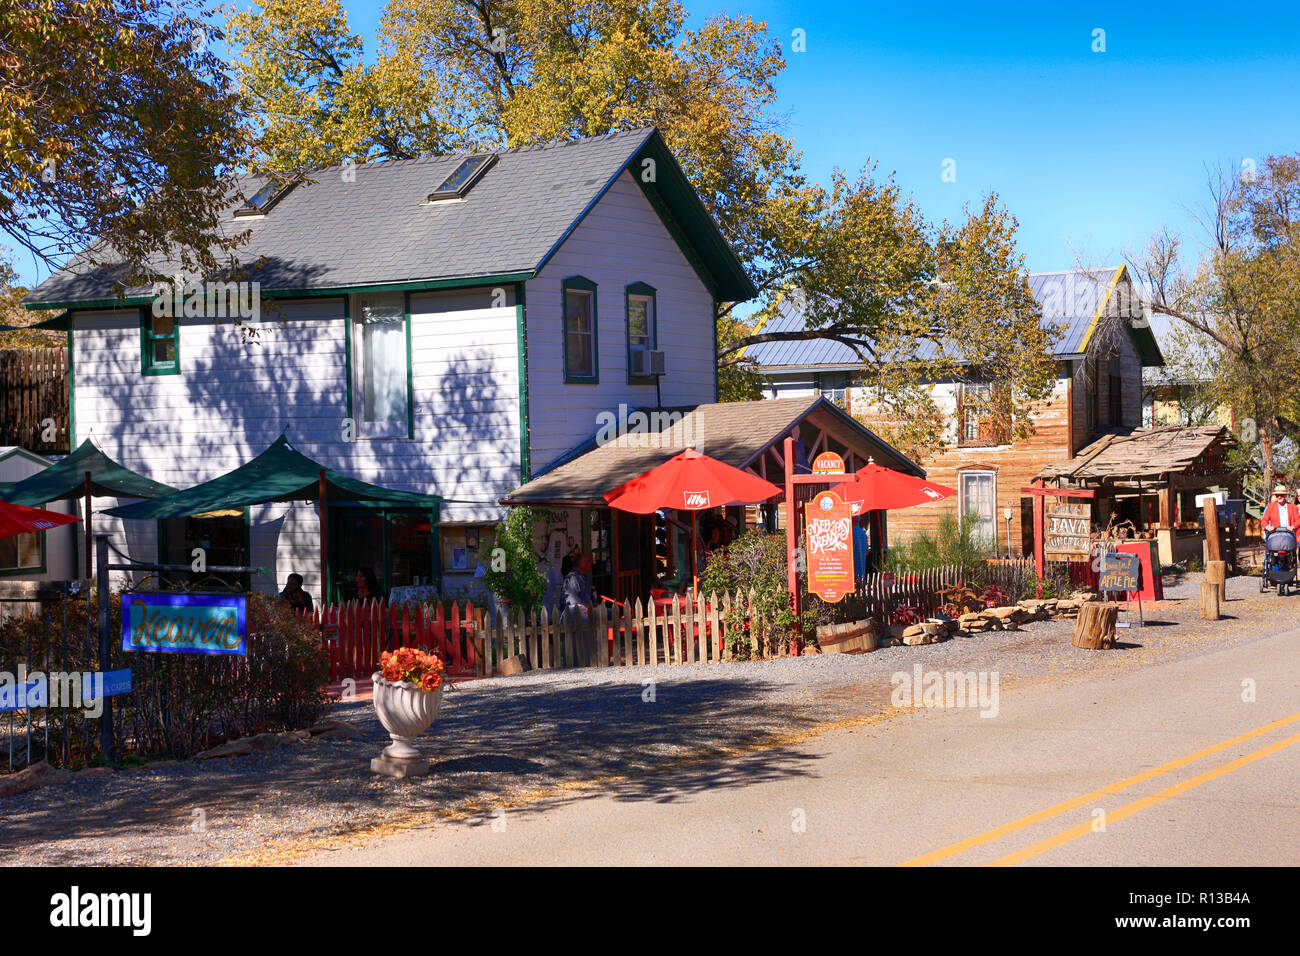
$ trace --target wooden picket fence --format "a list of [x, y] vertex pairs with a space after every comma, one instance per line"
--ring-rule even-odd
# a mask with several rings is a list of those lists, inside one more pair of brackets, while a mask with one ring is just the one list
[[481, 669], [475, 641], [478, 616], [472, 602], [451, 605], [449, 613], [440, 605], [401, 604], [392, 606], [374, 600], [347, 602], [318, 609], [312, 614], [315, 622], [321, 629], [329, 659], [331, 681], [367, 678], [378, 670], [381, 652], [401, 646], [412, 646], [440, 654], [450, 675], [471, 676]]
[[990, 561], [973, 574], [957, 566], [947, 566], [910, 573], [873, 573], [867, 575], [851, 596], [854, 600], [855, 616], [871, 616], [890, 624], [897, 612], [906, 608], [922, 618], [934, 616], [946, 600], [942, 592], [963, 582], [977, 590], [990, 585], [1001, 587], [1014, 601], [1032, 578], [1035, 569], [1032, 559]]
[[504, 659], [524, 654], [533, 669], [699, 663], [770, 656], [781, 651], [780, 635], [770, 633], [762, 620], [752, 612], [752, 597], [727, 593], [658, 606], [651, 602], [601, 603], [585, 615], [567, 608], [527, 612], [499, 610], [495, 620], [471, 602], [427, 605], [409, 604], [390, 606], [378, 601], [344, 603], [319, 609], [314, 614], [329, 656], [331, 681], [367, 678], [378, 669], [382, 651], [408, 645], [440, 654], [451, 676], [490, 676], [499, 672]]
[[[46, 454], [65, 454], [70, 451], [69, 440], [68, 363], [67, 350], [59, 348], [37, 348], [33, 349], [0, 349], [0, 445], [17, 445], [34, 452]], [[43, 436], [52, 431], [53, 441], [44, 441]], [[53, 429], [47, 429], [47, 423], [53, 420]]]

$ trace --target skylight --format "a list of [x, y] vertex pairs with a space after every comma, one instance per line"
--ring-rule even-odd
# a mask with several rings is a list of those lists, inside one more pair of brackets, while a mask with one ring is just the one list
[[238, 217], [264, 214], [277, 203], [292, 189], [296, 182], [283, 183], [271, 178], [255, 193], [247, 199], [244, 205], [235, 210], [234, 215]]
[[431, 202], [462, 197], [499, 158], [494, 154], [480, 154], [469, 157], [460, 163], [453, 171], [427, 198]]

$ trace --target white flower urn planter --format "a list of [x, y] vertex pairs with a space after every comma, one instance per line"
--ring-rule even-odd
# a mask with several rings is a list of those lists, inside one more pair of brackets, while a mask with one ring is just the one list
[[443, 686], [431, 692], [422, 691], [414, 683], [387, 681], [377, 672], [372, 675], [374, 704], [377, 716], [393, 741], [371, 764], [371, 771], [397, 777], [412, 776], [429, 772], [429, 764], [423, 760], [418, 749], [414, 746], [416, 738], [430, 727], [439, 712]]

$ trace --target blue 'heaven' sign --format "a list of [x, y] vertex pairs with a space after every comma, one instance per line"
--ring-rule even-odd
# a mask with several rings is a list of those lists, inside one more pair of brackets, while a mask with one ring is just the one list
[[246, 655], [246, 598], [241, 595], [135, 593], [122, 595], [123, 650], [131, 651], [174, 652], [237, 655]]

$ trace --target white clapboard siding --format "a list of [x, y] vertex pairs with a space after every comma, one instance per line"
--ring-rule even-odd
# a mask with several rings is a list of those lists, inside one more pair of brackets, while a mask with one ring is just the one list
[[[512, 296], [493, 309], [490, 289], [469, 298], [413, 293], [411, 334], [416, 437], [345, 441], [346, 393], [342, 299], [324, 298], [279, 303], [280, 314], [263, 318], [254, 341], [230, 323], [188, 318], [180, 324], [180, 375], [141, 375], [139, 314], [136, 309], [75, 314], [76, 443], [90, 436], [110, 455], [149, 477], [183, 488], [217, 477], [253, 457], [284, 431], [303, 453], [347, 474], [388, 487], [439, 494], [469, 503], [448, 502], [443, 511], [444, 520], [497, 520], [501, 511], [495, 500], [518, 484], [520, 449], [517, 319]], [[319, 594], [319, 522], [315, 504], [267, 505], [251, 513], [251, 563], [274, 572], [257, 587], [270, 591], [293, 569], [306, 575], [308, 588]], [[125, 541], [132, 558], [146, 562], [157, 558], [154, 522], [127, 522]], [[100, 526], [122, 541], [123, 523], [104, 517]]]
[[[526, 289], [532, 466], [534, 471], [597, 432], [599, 414], [625, 403], [630, 410], [656, 404], [656, 386], [627, 384], [625, 286], [640, 281], [656, 288], [658, 347], [665, 351], [667, 375], [661, 380], [662, 403], [667, 406], [713, 402], [715, 395], [713, 297], [628, 172], [623, 173]], [[565, 385], [563, 373], [562, 280], [579, 275], [597, 283], [599, 385]]]

